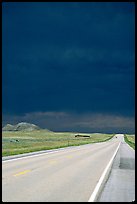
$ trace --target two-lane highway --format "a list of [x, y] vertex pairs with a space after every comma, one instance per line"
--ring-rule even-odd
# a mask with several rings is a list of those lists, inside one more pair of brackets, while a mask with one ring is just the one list
[[14, 159], [10, 160], [6, 160], [2, 162], [2, 200], [5, 202], [87, 202], [90, 198], [95, 190], [99, 180], [105, 169], [108, 164], [112, 158], [119, 146], [123, 137], [122, 135], [118, 135], [117, 138], [115, 137], [109, 141], [100, 143], [84, 145], [78, 147], [66, 148], [58, 151], [29, 156]]

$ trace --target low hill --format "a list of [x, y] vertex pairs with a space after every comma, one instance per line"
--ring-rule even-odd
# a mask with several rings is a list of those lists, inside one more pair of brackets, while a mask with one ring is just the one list
[[14, 131], [14, 125], [8, 124], [6, 125], [2, 128], [2, 131]]
[[2, 128], [2, 131], [29, 131], [38, 130], [42, 129], [38, 126], [30, 123], [22, 122], [20, 123], [19, 123], [15, 125], [8, 124]]

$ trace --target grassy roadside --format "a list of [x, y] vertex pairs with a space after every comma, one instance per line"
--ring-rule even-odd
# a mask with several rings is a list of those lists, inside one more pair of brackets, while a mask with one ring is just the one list
[[135, 135], [130, 135], [124, 134], [124, 139], [127, 144], [129, 144], [129, 146], [131, 146], [135, 151]]
[[67, 132], [49, 132], [45, 130], [37, 130], [29, 132], [17, 131], [3, 131], [2, 134], [2, 156], [6, 156], [19, 154], [32, 152], [36, 151], [54, 149], [58, 148], [71, 146], [75, 146], [92, 143], [103, 142], [108, 140], [112, 138], [114, 134], [108, 134], [94, 133], [90, 134], [84, 133], [79, 133], [78, 134], [83, 135], [87, 135], [90, 137], [76, 137], [74, 136], [78, 133]]

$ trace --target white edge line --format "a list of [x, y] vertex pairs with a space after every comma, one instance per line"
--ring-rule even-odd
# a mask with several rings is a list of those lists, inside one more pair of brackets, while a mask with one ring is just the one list
[[124, 136], [123, 134], [123, 142], [133, 151], [135, 151], [135, 149], [134, 149], [125, 141]]
[[[21, 157], [14, 158], [3, 160], [2, 163], [14, 161], [24, 159], [26, 159], [34, 157], [41, 156], [47, 154], [58, 153], [56, 152], [66, 151], [66, 148], [68, 150], [70, 149], [66, 147], [62, 147], [62, 148], [50, 150], [49, 152], [40, 153], [31, 155], [27, 155], [25, 156], [21, 155]], [[82, 147], [84, 147], [84, 145], [80, 146], [73, 146], [71, 147], [75, 147], [76, 150], [77, 148], [80, 149]], [[88, 145], [90, 144], [85, 144]]]
[[[21, 157], [7, 159], [2, 161], [3, 162], [7, 162], [19, 160], [24, 159], [32, 158], [33, 157], [42, 156], [46, 154], [50, 154], [58, 152], [61, 152], [59, 151], [66, 149], [64, 148], [60, 148], [56, 150], [54, 149], [46, 152], [40, 153], [33, 153], [32, 151], [32, 155], [29, 155], [29, 152], [28, 155], [24, 156], [22, 155], [18, 155]], [[14, 156], [19, 156], [17, 155], [16, 155]]]
[[125, 144], [133, 151], [136, 151], [127, 143], [124, 139]]
[[44, 155], [45, 154], [50, 154], [58, 151], [53, 151], [55, 152], [50, 152], [40, 153], [32, 155], [23, 156], [18, 158], [14, 158], [1, 161], [5, 163], [6, 162], [14, 161], [23, 159], [35, 157]]
[[105, 177], [105, 175], [106, 175], [109, 168], [118, 150], [121, 143], [121, 141], [118, 146], [111, 159], [106, 167], [99, 180], [95, 188], [88, 201], [89, 202], [94, 202], [94, 201], [96, 197], [100, 187]]
[[127, 146], [133, 151], [135, 151], [130, 145], [126, 143]]

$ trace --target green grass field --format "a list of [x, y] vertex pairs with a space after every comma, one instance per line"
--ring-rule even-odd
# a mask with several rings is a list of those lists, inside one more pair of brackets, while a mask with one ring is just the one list
[[125, 142], [127, 142], [135, 151], [135, 135], [129, 135], [125, 134], [124, 136]]
[[79, 133], [77, 134], [84, 135], [88, 135], [91, 137], [76, 137], [74, 136], [78, 133], [68, 132], [51, 132], [44, 130], [37, 130], [28, 132], [18, 131], [3, 131], [2, 134], [2, 156], [16, 155], [17, 154], [32, 152], [36, 151], [53, 149], [57, 148], [70, 146], [74, 146], [92, 143], [107, 141], [113, 137], [113, 134], [107, 134], [95, 133], [91, 134], [83, 133]]

